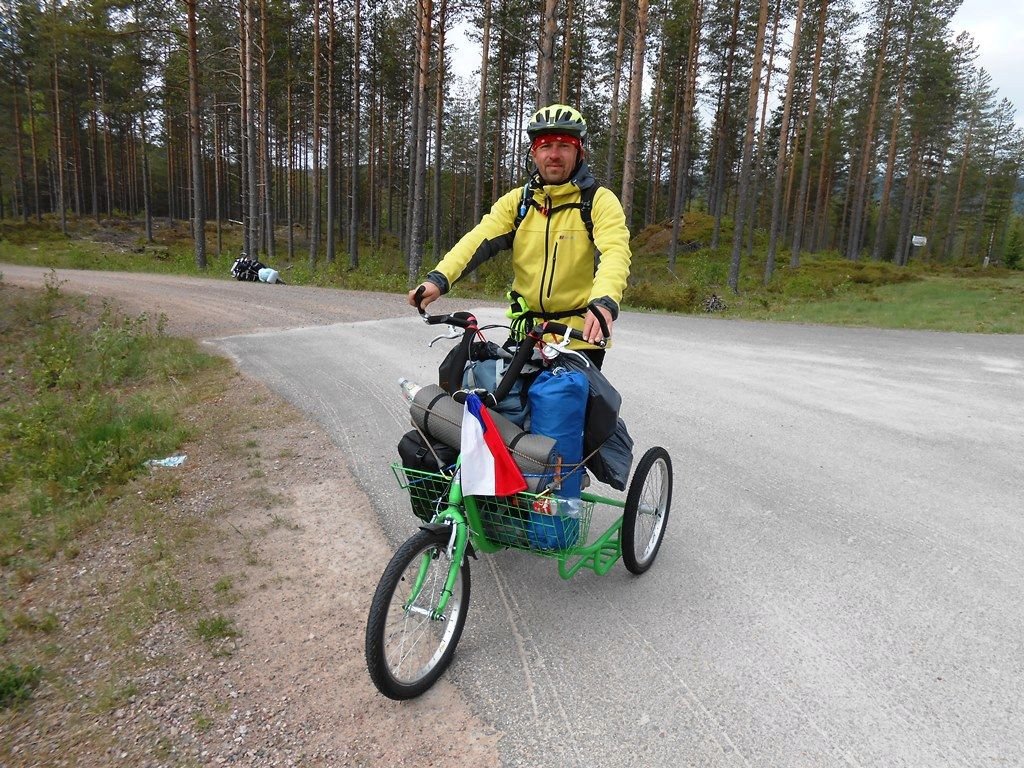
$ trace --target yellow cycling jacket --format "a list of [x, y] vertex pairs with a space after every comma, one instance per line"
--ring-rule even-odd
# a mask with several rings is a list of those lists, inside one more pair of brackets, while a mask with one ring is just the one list
[[609, 309], [615, 319], [627, 281], [631, 256], [628, 231], [622, 206], [614, 193], [603, 187], [597, 190], [592, 205], [593, 243], [578, 209], [582, 189], [597, 183], [584, 162], [571, 180], [560, 185], [543, 185], [536, 174], [528, 187], [528, 195], [533, 198], [518, 229], [514, 225], [523, 201], [523, 188], [513, 189], [497, 200], [478, 225], [465, 235], [443, 258], [428, 278], [446, 292], [461, 277], [500, 252], [512, 248], [513, 280], [512, 289], [524, 298], [530, 310], [541, 315], [563, 315], [557, 319], [581, 330], [585, 319], [581, 316], [566, 317], [563, 313], [586, 309], [593, 302]]

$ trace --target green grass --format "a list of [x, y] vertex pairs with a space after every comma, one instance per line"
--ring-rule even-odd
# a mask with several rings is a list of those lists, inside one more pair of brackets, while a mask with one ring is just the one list
[[85, 322], [80, 301], [61, 296], [58, 289], [48, 290], [39, 298], [4, 289], [0, 282], [0, 324], [5, 340], [0, 359], [4, 375], [0, 382], [0, 443], [6, 447], [0, 455], [0, 502], [7, 512], [0, 520], [0, 566], [7, 567], [25, 561], [50, 558], [102, 517], [104, 500], [143, 470], [145, 460], [170, 454], [187, 438], [189, 432], [174, 419], [173, 392], [166, 382], [175, 377], [184, 377], [211, 364], [214, 359], [202, 354], [192, 341], [164, 338], [159, 324], [144, 317], [129, 320], [107, 308], [96, 321]]
[[100, 688], [93, 703], [96, 711], [104, 713], [111, 713], [128, 703], [131, 698], [139, 693], [138, 685], [131, 682], [114, 681]]
[[240, 634], [234, 626], [233, 621], [225, 617], [219, 615], [214, 617], [203, 618], [198, 621], [196, 625], [196, 634], [205, 641], [213, 641], [237, 637]]
[[882, 286], [866, 291], [857, 291], [823, 300], [774, 307], [770, 310], [752, 311], [751, 316], [760, 319], [780, 319], [810, 323], [907, 329], [987, 333], [1024, 333], [1024, 274], [1013, 274], [1001, 278], [970, 281], [946, 276], [925, 277], [919, 282]]
[[8, 663], [0, 666], [0, 708], [5, 708], [25, 701], [29, 699], [33, 690], [38, 686], [42, 678], [42, 668], [36, 665], [21, 665], [13, 663]]
[[[729, 307], [721, 316], [760, 320], [993, 333], [1024, 333], [1024, 319], [1017, 307], [1024, 284], [1024, 272], [1000, 268], [981, 269], [979, 263], [933, 264], [916, 259], [907, 267], [897, 267], [888, 262], [850, 261], [833, 253], [803, 254], [799, 268], [788, 268], [789, 252], [779, 251], [771, 284], [764, 286], [765, 233], [756, 233], [753, 251], [742, 258], [738, 294], [727, 286], [731, 255], [731, 222], [724, 221], [719, 249], [708, 249], [713, 222], [706, 213], [686, 213], [676, 264], [670, 269], [667, 256], [670, 229], [665, 224], [647, 228], [633, 239], [633, 259], [624, 308], [699, 314], [709, 296], [716, 293]], [[144, 245], [139, 221], [119, 220], [97, 227], [92, 220], [75, 220], [71, 237], [60, 235], [53, 220], [37, 223], [0, 222], [0, 260], [42, 266], [197, 274], [188, 226], [182, 221], [169, 228], [164, 222], [156, 232], [157, 245]], [[406, 265], [395, 241], [387, 237], [379, 248], [362, 244], [358, 269], [348, 269], [348, 255], [340, 250], [332, 265], [321, 258], [315, 270], [310, 268], [302, 239], [297, 236], [295, 260], [288, 261], [281, 236], [273, 265], [288, 283], [396, 293], [407, 290]], [[510, 255], [502, 254], [459, 283], [455, 293], [460, 299], [503, 299], [511, 279]], [[204, 274], [228, 280], [230, 265], [238, 251], [240, 234], [236, 226], [225, 227], [225, 251], [216, 256], [212, 224], [207, 233], [209, 267]], [[69, 350], [58, 342], [40, 362], [39, 377], [48, 382], [64, 370], [63, 360]], [[432, 257], [425, 254], [422, 275], [433, 266]], [[131, 359], [116, 358], [118, 365], [132, 367]], [[117, 329], [111, 329], [110, 345], [117, 344]]]
[[47, 612], [41, 616], [32, 613], [18, 612], [12, 618], [12, 624], [17, 628], [23, 631], [48, 634], [56, 631], [59, 627], [59, 621], [56, 615], [51, 612]]
[[[18, 597], [24, 587], [47, 576], [50, 561], [74, 559], [111, 535], [141, 533], [149, 543], [124, 564], [117, 586], [96, 582], [96, 592], [109, 598], [110, 609], [101, 616], [105, 641], [110, 647], [127, 647], [165, 612], [194, 610], [196, 597], [175, 578], [174, 559], [199, 525], [163, 520], [161, 504], [182, 492], [180, 476], [149, 472], [145, 460], [174, 453], [191, 435], [180, 413], [205, 396], [222, 393], [231, 368], [225, 360], [202, 353], [193, 341], [165, 337], [159, 318], [126, 318], [107, 306], [99, 307], [62, 294], [60, 282], [51, 274], [41, 291], [18, 291], [0, 281], [0, 456], [0, 649], [0, 703], [5, 707], [25, 701], [45, 675], [59, 679], [65, 628], [57, 613], [45, 605], [26, 611]], [[124, 687], [108, 681], [109, 691], [93, 691], [98, 698], [120, 699]]]

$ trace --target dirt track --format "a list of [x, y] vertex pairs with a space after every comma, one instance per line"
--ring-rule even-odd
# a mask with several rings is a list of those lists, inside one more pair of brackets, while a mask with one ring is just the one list
[[[211, 516], [219, 533], [214, 540], [202, 543], [182, 577], [201, 593], [229, 575], [236, 599], [227, 611], [241, 632], [229, 656], [216, 656], [195, 639], [190, 623], [169, 611], [134, 651], [155, 662], [130, 683], [139, 692], [112, 713], [75, 715], [94, 718], [83, 729], [110, 734], [106, 751], [66, 750], [68, 711], [53, 707], [42, 688], [30, 722], [13, 722], [9, 746], [0, 748], [0, 763], [12, 766], [72, 764], [95, 765], [393, 766], [412, 763], [435, 766], [498, 765], [498, 733], [477, 719], [452, 684], [443, 680], [418, 701], [398, 705], [377, 694], [367, 676], [363, 656], [364, 623], [370, 597], [390, 552], [369, 502], [347, 472], [344, 455], [312, 424], [257, 382], [245, 381], [245, 442], [252, 450], [240, 457], [222, 435], [204, 435], [183, 449], [190, 457], [180, 471], [182, 492], [163, 514]], [[202, 339], [265, 330], [387, 317], [409, 310], [400, 296], [129, 273], [100, 273], [59, 270], [60, 290], [113, 299], [129, 314], [165, 315], [167, 333]], [[142, 535], [137, 542], [104, 541], [73, 563], [56, 563], [52, 575], [27, 587], [26, 601], [58, 601], [57, 583], [76, 583], [73, 600], [103, 601], [102, 591], [88, 586], [115, 582], [128, 547], [148, 545]], [[41, 288], [48, 270], [0, 264], [4, 285]], [[82, 628], [77, 639], [85, 644], [79, 674], [85, 685], [102, 664], [103, 649], [89, 650], [90, 629]], [[82, 606], [66, 607], [69, 628]], [[257, 489], [244, 478], [261, 476]], [[235, 402], [211, 407], [240, 407]]]

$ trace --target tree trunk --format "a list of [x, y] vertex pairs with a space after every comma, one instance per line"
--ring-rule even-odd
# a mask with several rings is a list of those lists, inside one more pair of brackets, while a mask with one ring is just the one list
[[[60, 86], [59, 65], [55, 43], [52, 60], [53, 70], [54, 128], [57, 163], [57, 193], [61, 230], [64, 235], [68, 234], [65, 199], [64, 164]], [[55, 18], [57, 13], [57, 6], [54, 2], [53, 11]]]
[[273, 264], [275, 257], [275, 228], [273, 204], [273, 165], [271, 161], [270, 143], [270, 118], [269, 95], [270, 91], [268, 51], [270, 47], [269, 32], [268, 6], [266, 0], [260, 0], [260, 80], [261, 84], [260, 101], [260, 154], [262, 194], [261, 198], [263, 209], [261, 230], [264, 234], [265, 248], [268, 261]]
[[821, 0], [810, 90], [808, 100], [803, 157], [801, 165], [801, 177], [794, 209], [793, 233], [790, 258], [790, 268], [798, 268], [801, 245], [803, 224], [807, 202], [812, 139], [814, 135], [814, 126], [817, 94], [827, 19], [828, 0]]
[[245, 118], [246, 124], [246, 162], [248, 213], [247, 220], [252, 248], [252, 256], [258, 258], [262, 251], [259, 185], [257, 122], [257, 109], [255, 71], [255, 25], [253, 4], [254, 0], [245, 0], [246, 38], [245, 57], [246, 79], [246, 94], [247, 110]]
[[852, 197], [846, 253], [849, 259], [856, 260], [860, 254], [866, 217], [869, 176], [872, 168], [875, 148], [874, 135], [879, 107], [880, 94], [884, 71], [889, 37], [892, 8], [892, 0], [887, 1], [880, 31], [881, 35], [876, 53], [876, 65], [872, 93], [868, 109], [868, 114], [862, 142], [859, 167]]
[[[740, 13], [740, 0], [735, 0], [727, 58], [726, 73], [722, 88], [715, 133], [716, 138], [714, 170], [709, 191], [709, 203], [714, 219], [711, 248], [717, 249], [721, 233], [721, 222], [724, 210], [725, 160], [725, 148], [728, 129], [730, 108], [730, 99], [734, 62], [736, 54], [738, 29]], [[763, 29], [759, 29], [759, 36], [763, 36]]]
[[665, 37], [663, 33], [660, 39], [657, 58], [658, 64], [651, 96], [651, 125], [657, 127], [649, 138], [646, 165], [649, 170], [649, 177], [646, 192], [646, 202], [642, 225], [646, 227], [655, 221], [657, 217], [656, 212], [659, 200], [659, 194], [662, 184], [661, 163], [663, 144], [663, 132], [657, 128], [661, 123], [661, 112], [663, 104], [664, 50]]
[[[777, 0], [772, 14], [773, 24], [770, 47], [768, 53], [760, 112], [760, 121], [756, 137], [753, 166], [753, 176], [749, 189], [749, 200], [747, 204], [751, 212], [746, 232], [747, 240], [746, 249], [748, 256], [752, 256], [755, 231], [758, 223], [762, 219], [763, 207], [755, 204], [760, 196], [760, 186], [763, 175], [763, 160], [765, 151], [766, 125], [772, 76], [774, 71], [774, 58], [779, 44], [779, 28], [783, 13], [782, 0]], [[799, 53], [792, 50], [789, 57], [795, 58]]]
[[612, 87], [608, 131], [608, 147], [605, 170], [605, 179], [610, 181], [613, 177], [614, 163], [618, 138], [618, 123], [619, 105], [622, 64], [624, 53], [626, 30], [627, 0], [620, 0], [619, 19], [615, 56], [612, 74]]
[[554, 45], [557, 28], [555, 16], [558, 0], [544, 0], [543, 20], [540, 38], [540, 52], [538, 63], [537, 107], [539, 108], [551, 103], [551, 96], [553, 81], [554, 57]]
[[917, 171], [917, 160], [920, 148], [920, 134], [916, 131], [911, 141], [910, 157], [899, 221], [899, 229], [897, 237], [896, 250], [892, 260], [896, 264], [900, 266], [906, 266], [909, 261], [911, 242], [911, 215], [914, 197], [920, 177]]
[[293, 119], [293, 103], [291, 65], [290, 59], [287, 66], [286, 105], [286, 179], [286, 190], [287, 260], [289, 264], [293, 262], [295, 256], [294, 219], [294, 187], [295, 183], [294, 174], [295, 149]]
[[[99, 176], [98, 155], [99, 138], [97, 108], [98, 99], [96, 91], [96, 75], [94, 67], [90, 63], [87, 78], [90, 101], [88, 113], [89, 165], [91, 213], [96, 223], [100, 224], [99, 191]], [[20, 159], [20, 136], [19, 134], [17, 144]], [[20, 124], [17, 131], [20, 134]]]
[[[507, 76], [508, 65], [504, 56], [499, 55], [496, 82], [498, 86], [497, 100], [495, 106], [496, 111], [493, 134], [492, 153], [491, 201], [496, 200], [500, 194], [500, 169], [501, 155], [503, 148], [504, 126], [505, 116], [503, 95]], [[500, 33], [498, 47], [499, 52], [503, 50], [506, 39], [506, 33], [503, 27], [499, 26]]]
[[566, 0], [566, 7], [563, 22], [562, 49], [562, 68], [559, 89], [559, 103], [568, 103], [569, 95], [570, 74], [572, 67], [572, 25], [574, 21], [574, 0]]
[[320, 144], [321, 140], [320, 89], [319, 61], [320, 57], [320, 7], [319, 0], [313, 0], [313, 50], [312, 71], [313, 93], [312, 182], [310, 210], [309, 263], [311, 270], [315, 270], [319, 250], [320, 232], [320, 185]]
[[748, 98], [748, 107], [745, 136], [737, 196], [738, 203], [734, 221], [732, 255], [728, 283], [734, 293], [738, 293], [738, 289], [744, 225], [745, 207], [743, 203], [747, 198], [747, 188], [751, 171], [754, 128], [756, 124], [763, 50], [768, 11], [768, 0], [761, 0], [758, 30], [755, 46]]
[[22, 118], [20, 110], [20, 103], [18, 82], [15, 82], [13, 90], [14, 124], [14, 130], [16, 143], [18, 187], [20, 196], [20, 213], [23, 222], [27, 224], [29, 216], [28, 209], [27, 182], [22, 141]]
[[245, 60], [247, 32], [245, 18], [246, 0], [238, 0], [238, 28], [239, 102], [237, 148], [238, 175], [239, 181], [238, 194], [239, 202], [238, 219], [241, 223], [242, 241], [242, 252], [248, 256], [256, 246], [251, 242], [251, 229], [247, 224], [248, 201], [248, 186], [246, 152], [247, 140], [246, 123], [248, 112], [248, 103], [247, 72]]
[[101, 74], [99, 83], [100, 91], [100, 110], [104, 117], [103, 143], [104, 153], [104, 190], [105, 212], [107, 216], [111, 215], [115, 206], [113, 190], [115, 178], [115, 163], [111, 132], [111, 122], [106, 104], [105, 81]]
[[336, 257], [336, 243], [335, 239], [337, 202], [337, 179], [336, 175], [337, 157], [337, 138], [338, 122], [335, 95], [336, 86], [334, 76], [336, 61], [336, 15], [335, 0], [327, 0], [328, 16], [327, 79], [327, 150], [326, 161], [327, 171], [326, 188], [326, 260], [328, 264], [334, 264]]
[[946, 261], [951, 258], [955, 240], [955, 235], [960, 213], [960, 206], [964, 194], [968, 170], [974, 151], [973, 142], [980, 118], [978, 109], [972, 104], [970, 116], [963, 141], [964, 147], [959, 168], [952, 205], [947, 221], [943, 257]]
[[214, 143], [213, 152], [214, 188], [213, 192], [216, 238], [216, 254], [219, 258], [223, 252], [222, 199], [222, 182], [223, 121], [219, 112], [215, 94], [213, 105], [213, 139]]
[[429, 58], [432, 40], [431, 26], [432, 12], [432, 0], [419, 0], [422, 19], [418, 44], [418, 66], [416, 87], [418, 108], [415, 150], [415, 167], [413, 178], [411, 207], [412, 216], [408, 262], [408, 282], [410, 287], [416, 284], [422, 262], [425, 222], [425, 178], [427, 147], [427, 82], [429, 71]]
[[895, 170], [898, 143], [906, 76], [911, 45], [911, 37], [914, 20], [913, 6], [911, 6], [908, 19], [897, 83], [895, 101], [891, 118], [891, 126], [885, 173], [880, 197], [871, 257], [875, 261], [881, 257]]
[[473, 222], [481, 220], [482, 210], [484, 154], [484, 144], [486, 132], [488, 103], [488, 77], [492, 0], [484, 0], [480, 86], [480, 100], [477, 130], [477, 147], [475, 169], [473, 211]]
[[776, 163], [769, 238], [763, 283], [766, 285], [770, 284], [774, 269], [778, 236], [782, 214], [782, 185], [787, 156], [787, 145], [789, 138], [789, 123], [798, 62], [804, 0], [797, 0], [789, 70], [779, 135], [779, 145]]
[[677, 250], [685, 203], [688, 193], [688, 179], [690, 138], [696, 99], [696, 83], [698, 74], [700, 39], [700, 35], [703, 22], [703, 0], [693, 0], [693, 9], [691, 21], [688, 48], [686, 81], [681, 130], [679, 142], [676, 182], [672, 213], [673, 229], [669, 257], [670, 268], [675, 268]]
[[355, 270], [359, 265], [358, 245], [359, 241], [359, 208], [361, 111], [360, 106], [361, 33], [361, 0], [354, 0], [353, 45], [353, 77], [351, 139], [352, 150], [351, 165], [351, 187], [350, 194], [351, 200], [349, 230], [349, 268]]
[[78, 110], [78, 102], [72, 98], [70, 104], [68, 140], [70, 144], [70, 177], [69, 184], [72, 194], [72, 198], [76, 217], [81, 217], [84, 211], [83, 199], [84, 187], [82, 154], [79, 127], [82, 123]]
[[628, 117], [622, 188], [622, 201], [627, 226], [632, 225], [633, 200], [639, 137], [639, 126], [643, 85], [643, 73], [645, 53], [645, 44], [648, 20], [648, 0], [638, 0], [634, 45], [630, 72]]
[[42, 214], [40, 196], [39, 163], [39, 157], [36, 138], [35, 110], [32, 98], [32, 93], [29, 76], [26, 76], [26, 86], [27, 106], [29, 117], [29, 130], [33, 177], [34, 212], [37, 222], [42, 222]]
[[192, 219], [196, 268], [204, 271], [207, 266], [205, 229], [205, 188], [202, 149], [202, 127], [200, 115], [199, 72], [197, 33], [197, 0], [186, 0], [187, 17], [189, 87], [189, 119], [192, 174]]
[[433, 255], [435, 263], [441, 260], [442, 252], [442, 188], [443, 166], [443, 138], [442, 134], [444, 102], [445, 40], [447, 21], [447, 0], [440, 0], [440, 4], [436, 36], [437, 60], [436, 66], [435, 93], [434, 153], [433, 164], [434, 169], [432, 202], [433, 206], [432, 237]]
[[146, 126], [146, 110], [143, 109], [139, 119], [142, 160], [142, 188], [145, 225], [146, 243], [153, 243], [153, 218], [152, 209], [150, 171], [148, 157], [148, 144]]

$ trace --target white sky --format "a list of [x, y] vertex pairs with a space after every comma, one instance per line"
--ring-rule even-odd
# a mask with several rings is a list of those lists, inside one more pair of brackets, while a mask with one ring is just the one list
[[[997, 89], [997, 99], [1006, 98], [1016, 107], [1016, 124], [1024, 129], [1024, 0], [964, 0], [951, 25], [954, 35], [962, 31], [968, 31], [978, 44], [979, 54], [977, 65], [984, 68], [992, 76], [992, 86]], [[475, 45], [466, 41], [462, 34], [466, 25], [461, 25], [450, 33], [450, 37], [460, 54], [455, 57], [456, 71], [476, 86], [471, 72], [479, 66], [479, 52]]]
[[1006, 98], [1016, 107], [1016, 124], [1024, 128], [1024, 3], [1019, 0], [963, 0], [962, 6], [952, 20], [951, 26], [955, 32], [966, 31], [973, 36], [979, 47], [978, 66], [982, 67], [992, 76], [992, 85], [998, 90], [997, 99]]

